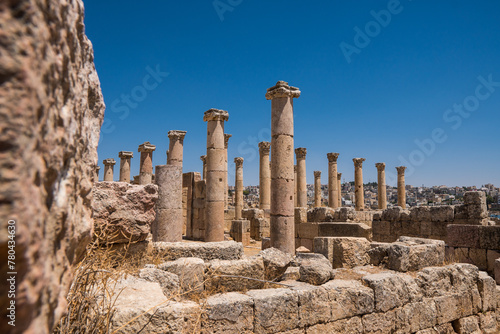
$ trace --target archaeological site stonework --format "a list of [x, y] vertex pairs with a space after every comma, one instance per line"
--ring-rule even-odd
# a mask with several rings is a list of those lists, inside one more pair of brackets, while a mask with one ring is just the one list
[[[0, 203], [1, 220], [0, 253], [7, 254], [7, 225], [9, 221], [16, 222], [16, 328], [7, 324], [6, 312], [9, 301], [5, 289], [0, 295], [0, 333], [49, 333], [66, 308], [66, 295], [73, 276], [70, 268], [80, 260], [92, 235], [91, 203], [93, 182], [97, 160], [97, 147], [104, 111], [104, 105], [99, 82], [93, 63], [93, 47], [85, 35], [83, 2], [76, 0], [22, 1], [1, 1], [0, 6], [0, 89], [1, 145]], [[7, 261], [1, 260], [2, 277], [8, 272]]]

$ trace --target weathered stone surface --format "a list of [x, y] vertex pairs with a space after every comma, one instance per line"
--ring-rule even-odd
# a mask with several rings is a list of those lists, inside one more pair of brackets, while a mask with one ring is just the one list
[[265, 271], [265, 278], [268, 280], [274, 280], [282, 276], [285, 272], [289, 266], [293, 259], [293, 256], [287, 253], [281, 251], [275, 248], [269, 248], [260, 252], [258, 256], [262, 258], [264, 263]]
[[487, 334], [496, 334], [500, 331], [499, 325], [497, 322], [496, 317], [494, 312], [490, 312], [486, 313], [480, 313], [479, 316], [479, 323], [482, 333]]
[[[97, 147], [104, 111], [104, 106], [99, 81], [94, 67], [92, 46], [85, 34], [83, 19], [84, 10], [81, 0], [45, 1], [22, 0], [14, 2], [1, 1], [0, 20], [1, 31], [0, 52], [0, 115], [1, 123], [0, 140], [2, 147], [0, 161], [0, 210], [2, 234], [0, 238], [0, 251], [7, 255], [8, 220], [16, 221], [16, 291], [16, 328], [7, 324], [6, 317], [9, 300], [6, 292], [0, 296], [1, 314], [0, 332], [50, 332], [52, 325], [58, 321], [65, 308], [65, 298], [72, 276], [70, 267], [81, 259], [92, 236], [92, 226], [90, 202], [97, 158]], [[2, 273], [9, 272], [6, 259], [1, 264]]]
[[354, 318], [345, 319], [337, 321], [324, 324], [318, 324], [310, 327], [306, 329], [306, 334], [326, 334], [324, 333], [341, 334], [347, 333], [352, 334], [360, 334], [364, 333], [363, 329], [363, 325], [360, 317], [352, 317]]
[[115, 302], [116, 311], [112, 319], [111, 331], [122, 334], [133, 333], [147, 333], [151, 334], [156, 333], [187, 333], [199, 330], [199, 325], [198, 318], [201, 311], [199, 304], [192, 302], [181, 302], [167, 301], [159, 284], [136, 278], [130, 276], [126, 279], [120, 280], [115, 287], [115, 298], [119, 291], [120, 293]]
[[478, 283], [478, 288], [481, 298], [482, 306], [481, 311], [484, 313], [490, 311], [495, 311], [497, 305], [496, 296], [495, 294], [496, 284], [495, 280], [489, 276], [486, 272], [480, 271], [479, 275], [477, 283]]
[[422, 302], [410, 303], [402, 307], [395, 310], [396, 328], [413, 333], [421, 329], [424, 329], [436, 325], [437, 321], [436, 314], [437, 313], [434, 301], [431, 299], [424, 299]]
[[321, 237], [350, 237], [365, 238], [371, 241], [372, 235], [372, 228], [367, 225], [363, 223], [356, 223], [352, 222], [344, 223], [326, 222], [328, 223], [318, 223], [318, 234], [311, 237], [313, 238], [318, 236]]
[[404, 237], [400, 237], [396, 243], [391, 244], [388, 250], [388, 268], [393, 270], [405, 272], [408, 271], [415, 271], [424, 267], [442, 265], [444, 261], [444, 254], [445, 244], [443, 241], [418, 238]]
[[[262, 288], [264, 283], [257, 280], [264, 280], [264, 260], [260, 257], [253, 257], [239, 260], [214, 260], [210, 262], [210, 266], [207, 275], [206, 289], [210, 291], [222, 291], [226, 292], [237, 291], [243, 291], [249, 289], [258, 289]], [[227, 275], [233, 277], [223, 277]]]
[[154, 268], [144, 268], [139, 271], [139, 277], [145, 280], [158, 283], [162, 289], [163, 293], [166, 297], [170, 297], [180, 293], [179, 277], [175, 274], [158, 269]]
[[295, 282], [295, 284], [290, 288], [298, 295], [298, 314], [299, 318], [298, 322], [298, 326], [303, 328], [304, 327], [327, 322], [331, 320], [331, 303], [327, 292], [324, 288], [304, 283]]
[[383, 273], [378, 274], [372, 274], [363, 277], [363, 281], [374, 291], [375, 305], [375, 310], [380, 312], [386, 312], [397, 307], [400, 307], [409, 302], [416, 302], [422, 300], [422, 293], [420, 289], [417, 285], [414, 279], [409, 276], [401, 274]]
[[374, 293], [372, 289], [362, 285], [360, 281], [352, 280], [339, 280], [335, 279], [320, 286], [325, 289], [328, 293], [332, 310], [331, 314], [332, 316], [331, 321], [336, 321], [340, 319], [349, 318], [357, 315], [361, 315], [373, 312], [374, 308]]
[[159, 265], [158, 264], [158, 269], [177, 275], [178, 277], [180, 287], [184, 293], [191, 295], [196, 294], [204, 290], [204, 277], [205, 265], [203, 260], [198, 258], [191, 257], [189, 258], [180, 258], [174, 261], [165, 262]]
[[495, 260], [494, 275], [495, 279], [497, 284], [500, 285], [500, 258]]
[[392, 222], [399, 221], [401, 217], [401, 213], [404, 211], [401, 207], [397, 206], [395, 207], [389, 208], [383, 211], [382, 214], [382, 219], [380, 220], [385, 221]]
[[342, 207], [338, 209], [338, 221], [345, 221], [354, 220], [356, 212], [354, 208], [350, 207]]
[[300, 278], [300, 267], [288, 267], [283, 275], [282, 274], [281, 280], [284, 281], [290, 281], [299, 280]]
[[160, 254], [164, 260], [169, 261], [175, 260], [184, 257], [196, 257], [208, 261], [215, 259], [224, 260], [232, 260], [241, 259], [243, 255], [243, 244], [232, 241], [223, 241], [221, 242], [207, 242], [203, 243], [191, 242], [177, 242], [173, 243], [161, 242], [156, 242], [152, 244], [154, 252]]
[[307, 211], [307, 221], [310, 222], [331, 222], [335, 221], [335, 217], [336, 211], [333, 209], [329, 207], [318, 207]]
[[370, 258], [370, 262], [369, 263], [373, 265], [378, 266], [382, 264], [386, 264], [388, 260], [388, 251], [392, 243], [372, 242], [370, 245], [370, 249], [368, 250], [368, 254]]
[[392, 333], [395, 327], [395, 315], [394, 311], [390, 311], [385, 313], [375, 313], [367, 314], [362, 317], [362, 320], [364, 331], [363, 333], [369, 334], [382, 333]]
[[452, 222], [454, 219], [454, 207], [452, 206], [444, 205], [442, 206], [436, 206], [430, 207], [430, 214], [431, 222]]
[[254, 313], [253, 309], [254, 305], [253, 299], [247, 295], [235, 292], [231, 292], [223, 294], [217, 294], [206, 299], [206, 308], [202, 323], [201, 333], [232, 333], [236, 334], [243, 333], [253, 333], [253, 327]]
[[483, 249], [500, 250], [500, 226], [479, 226], [479, 235], [480, 243], [479, 248]]
[[370, 259], [367, 251], [370, 249], [370, 244], [368, 240], [364, 238], [342, 237], [319, 237], [314, 239], [314, 250], [316, 253], [323, 254], [332, 264], [333, 268], [352, 268], [356, 266], [362, 266], [368, 264]]
[[414, 222], [432, 221], [431, 220], [431, 208], [427, 206], [421, 206], [419, 207], [414, 207], [410, 209], [410, 220]]
[[487, 269], [485, 269], [489, 272], [487, 273], [494, 274], [495, 266], [495, 261], [496, 259], [500, 259], [500, 251], [488, 250], [486, 251], [487, 255]]
[[479, 226], [475, 225], [467, 225], [451, 224], [447, 226], [447, 244], [452, 247], [460, 247], [475, 248], [479, 248], [480, 244]]
[[92, 204], [94, 224], [97, 237], [104, 243], [120, 243], [137, 242], [146, 240], [151, 231], [151, 226], [156, 216], [154, 208], [158, 197], [158, 187], [152, 184], [144, 185], [134, 185], [122, 182], [99, 182], [94, 185], [93, 192]]
[[300, 262], [300, 267], [299, 271], [300, 275], [300, 281], [315, 285], [321, 285], [329, 280], [334, 278], [334, 273], [331, 265], [326, 258], [323, 259], [311, 258], [309, 259], [305, 259]]
[[255, 318], [254, 323], [254, 333], [274, 333], [282, 331], [292, 330], [296, 328], [298, 324], [298, 297], [296, 293], [288, 289], [271, 289], [253, 290], [245, 293], [254, 299], [254, 314]]
[[478, 320], [476, 316], [472, 316], [460, 319], [459, 319], [453, 322], [453, 326], [455, 330], [456, 330], [458, 334], [480, 334], [481, 332], [479, 327]]

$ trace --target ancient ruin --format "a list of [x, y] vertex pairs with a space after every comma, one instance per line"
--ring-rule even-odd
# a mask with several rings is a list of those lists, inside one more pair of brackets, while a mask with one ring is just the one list
[[340, 153], [327, 153], [328, 163], [328, 202], [330, 207], [335, 208], [339, 207], [339, 201], [340, 197], [339, 191], [340, 193], [340, 187], [338, 186], [337, 173], [337, 160]]

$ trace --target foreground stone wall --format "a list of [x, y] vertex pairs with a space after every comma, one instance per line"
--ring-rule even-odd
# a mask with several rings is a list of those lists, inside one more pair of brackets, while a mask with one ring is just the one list
[[[90, 205], [92, 194], [92, 182], [97, 162], [97, 147], [104, 109], [99, 81], [94, 67], [92, 46], [85, 34], [83, 20], [83, 2], [78, 0], [50, 0], [45, 1], [21, 0], [0, 2], [0, 144], [0, 218], [0, 254], [7, 254], [7, 220], [16, 220], [16, 327], [8, 326], [6, 320], [7, 294], [4, 290], [0, 295], [0, 333], [48, 333], [65, 309], [65, 298], [72, 276], [70, 266], [81, 258], [91, 237], [92, 223]], [[2, 276], [9, 271], [5, 259], [1, 265]]]

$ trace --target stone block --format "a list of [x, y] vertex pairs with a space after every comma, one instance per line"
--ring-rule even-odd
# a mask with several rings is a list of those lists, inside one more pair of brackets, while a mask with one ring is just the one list
[[458, 334], [464, 334], [481, 333], [478, 322], [478, 318], [475, 316], [472, 316], [464, 318], [458, 319], [453, 322], [453, 326], [455, 330], [456, 330]]
[[231, 223], [231, 229], [230, 234], [233, 239], [237, 242], [240, 242], [244, 245], [242, 246], [246, 246], [250, 245], [250, 221], [245, 219], [246, 220], [233, 220]]
[[268, 237], [264, 237], [263, 239], [262, 237], [261, 249], [263, 250], [271, 247], [271, 245], [270, 238]]
[[254, 304], [253, 299], [247, 295], [235, 292], [229, 292], [208, 297], [206, 301], [206, 308], [202, 320], [202, 328], [206, 329], [202, 333], [232, 333], [236, 334], [243, 333], [253, 333], [254, 310], [253, 312]]
[[401, 213], [403, 210], [401, 207], [397, 206], [395, 207], [389, 208], [384, 210], [382, 213], [382, 218], [380, 218], [384, 221], [388, 221], [391, 222], [400, 221], [400, 217]]
[[408, 271], [415, 271], [428, 266], [439, 266], [443, 264], [444, 260], [444, 251], [445, 245], [443, 241], [418, 238], [400, 237], [398, 242], [392, 244], [388, 250], [388, 268], [393, 270], [405, 272]]
[[355, 218], [355, 214], [356, 212], [354, 208], [350, 207], [340, 207], [337, 212], [338, 212], [338, 218], [334, 217], [335, 221], [345, 222], [356, 219]]
[[174, 261], [165, 262], [159, 265], [158, 264], [158, 269], [177, 275], [178, 277], [180, 288], [189, 295], [194, 295], [204, 290], [204, 279], [205, 265], [202, 259], [192, 257], [190, 258], [180, 258]]
[[372, 242], [370, 245], [370, 249], [368, 250], [368, 254], [370, 258], [370, 264], [377, 266], [387, 263], [388, 257], [388, 251], [391, 245], [391, 243], [376, 242]]
[[368, 264], [369, 260], [368, 250], [370, 249], [370, 244], [368, 240], [364, 238], [338, 237], [319, 237], [314, 239], [314, 252], [316, 253], [323, 254], [332, 264], [333, 268], [351, 268]]
[[488, 250], [484, 249], [471, 248], [470, 247], [468, 256], [471, 264], [473, 264], [478, 267], [479, 270], [487, 270], [487, 255], [486, 257], [487, 251]]
[[139, 277], [148, 281], [153, 282], [157, 282], [161, 287], [164, 295], [168, 298], [180, 293], [180, 288], [179, 277], [175, 274], [168, 272], [153, 267], [151, 268], [144, 268], [139, 271]]
[[331, 303], [327, 292], [324, 288], [308, 284], [301, 283], [303, 284], [296, 284], [290, 289], [295, 292], [298, 297], [298, 326], [302, 328], [320, 323], [324, 323], [330, 321], [331, 315]]
[[295, 329], [298, 325], [299, 318], [298, 315], [298, 297], [297, 293], [289, 289], [271, 289], [253, 290], [245, 293], [254, 299], [254, 332], [259, 333], [273, 333]]
[[424, 301], [407, 304], [400, 308], [395, 309], [396, 329], [400, 329], [409, 332], [413, 333], [423, 329], [433, 327], [437, 322], [436, 316], [437, 312], [435, 304], [432, 299], [424, 299]]
[[282, 276], [290, 265], [293, 259], [292, 255], [281, 251], [275, 248], [267, 248], [259, 253], [258, 257], [261, 257], [263, 260], [265, 271], [265, 279], [272, 281]]
[[500, 226], [478, 226], [479, 232], [479, 244], [480, 244], [478, 248], [496, 250], [500, 250]]
[[307, 218], [308, 212], [307, 208], [303, 207], [296, 207], [294, 213], [295, 224], [300, 224], [305, 223], [307, 222]]
[[244, 291], [250, 289], [259, 289], [263, 288], [264, 284], [261, 280], [265, 280], [264, 265], [263, 257], [254, 257], [238, 260], [211, 260], [207, 275], [207, 279], [205, 286], [208, 291], [222, 291], [226, 292], [237, 291]]
[[387, 221], [373, 221], [372, 226], [372, 231], [374, 235], [377, 234], [385, 235], [390, 236], [391, 234], [391, 222]]
[[320, 258], [316, 257], [309, 258], [305, 258], [300, 261], [300, 265], [299, 272], [300, 275], [299, 280], [306, 283], [316, 285], [321, 285], [334, 278], [334, 273], [330, 262], [324, 257]]
[[421, 235], [421, 222], [417, 221], [411, 221], [413, 220], [409, 221], [402, 221], [401, 224], [401, 235], [417, 237]]
[[480, 293], [482, 304], [481, 311], [484, 313], [490, 311], [495, 311], [497, 306], [497, 302], [495, 293], [496, 287], [496, 283], [494, 279], [489, 276], [485, 271], [479, 271], [478, 285], [477, 283], [479, 293]]
[[[497, 284], [500, 285], [500, 259], [496, 259], [495, 261], [494, 272], [494, 276]], [[500, 308], [500, 304], [498, 307]]]
[[335, 210], [333, 208], [327, 207], [317, 207], [319, 208], [314, 208], [307, 211], [307, 221], [310, 222], [328, 222], [334, 221], [335, 214]]
[[452, 206], [448, 206], [442, 205], [444, 206], [436, 206], [430, 207], [430, 211], [431, 221], [434, 222], [453, 222], [454, 220], [454, 207]]
[[396, 319], [395, 318], [395, 311], [390, 311], [385, 313], [375, 313], [367, 314], [362, 317], [362, 320], [364, 331], [363, 333], [369, 334], [384, 333], [393, 333], [395, 326]]
[[457, 300], [454, 295], [446, 295], [434, 298], [436, 307], [437, 324], [442, 324], [451, 322], [460, 318], [460, 313], [459, 306]]
[[494, 312], [490, 312], [486, 313], [480, 313], [479, 316], [479, 323], [481, 331], [485, 334], [498, 334], [500, 329], [500, 325], [497, 321], [496, 316]]
[[495, 260], [500, 258], [500, 251], [488, 250], [487, 251], [487, 269], [488, 273], [494, 273], [495, 267]]
[[471, 225], [460, 225], [452, 224], [447, 226], [447, 243], [449, 246], [456, 247], [480, 248], [480, 237], [479, 226]]
[[298, 237], [301, 238], [313, 239], [318, 236], [319, 236], [319, 223], [311, 223], [307, 223], [296, 225], [298, 228]]
[[161, 242], [152, 243], [153, 252], [160, 255], [163, 260], [170, 261], [185, 257], [196, 257], [208, 261], [215, 259], [226, 260], [230, 260], [241, 259], [243, 256], [243, 244], [232, 241], [222, 241], [220, 242], [207, 242], [203, 243], [195, 242], [177, 242], [173, 243]]
[[365, 238], [371, 241], [372, 235], [372, 229], [365, 224], [361, 223], [342, 223], [329, 222], [325, 223], [318, 223], [318, 236], [323, 237], [350, 237]]
[[285, 272], [282, 276], [281, 281], [298, 281], [300, 277], [300, 268], [298, 267], [288, 267]]
[[349, 318], [354, 316], [367, 314], [373, 312], [374, 308], [374, 294], [373, 290], [363, 285], [360, 281], [354, 280], [333, 280], [321, 285], [328, 293], [332, 310], [331, 313], [331, 321], [336, 321], [342, 319]]
[[339, 321], [331, 322], [323, 324], [318, 324], [307, 328], [307, 334], [315, 334], [336, 333], [363, 334], [364, 332], [363, 325], [362, 321], [360, 317], [352, 317], [352, 318], [340, 320]]
[[432, 221], [431, 220], [431, 208], [428, 206], [421, 206], [419, 207], [412, 207], [410, 210], [410, 220], [414, 222]]
[[375, 311], [380, 312], [386, 312], [395, 308], [400, 307], [409, 302], [421, 301], [422, 293], [414, 280], [410, 277], [402, 274], [384, 273], [378, 274], [371, 274], [363, 277], [363, 281], [374, 291]]

